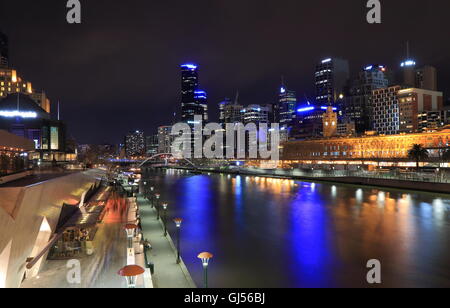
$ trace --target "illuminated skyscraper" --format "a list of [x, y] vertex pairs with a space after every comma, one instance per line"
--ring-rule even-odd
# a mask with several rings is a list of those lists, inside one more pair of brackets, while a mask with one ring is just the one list
[[204, 122], [208, 120], [207, 96], [206, 92], [199, 89], [198, 72], [198, 66], [194, 64], [182, 64], [181, 67], [181, 82], [182, 96], [181, 100], [182, 106], [182, 111], [181, 113], [182, 121], [192, 125], [194, 124], [194, 117], [197, 115], [201, 115]]
[[280, 89], [279, 100], [278, 110], [280, 127], [288, 128], [292, 127], [293, 122], [295, 115], [297, 100], [296, 96], [296, 92], [288, 90], [283, 84]]
[[347, 60], [336, 58], [328, 58], [321, 61], [316, 67], [315, 77], [316, 97], [317, 104], [333, 105], [344, 92], [344, 88], [349, 78], [349, 64]]
[[125, 137], [125, 150], [127, 157], [140, 156], [145, 155], [146, 145], [144, 134], [142, 131], [136, 131], [131, 133]]
[[222, 125], [223, 125], [227, 123], [241, 123], [242, 121], [242, 115], [241, 110], [245, 108], [242, 105], [238, 104], [238, 94], [234, 102], [230, 99], [227, 98], [219, 104], [219, 113], [220, 111], [219, 120]]
[[372, 91], [376, 89], [386, 88], [390, 83], [387, 72], [387, 67], [383, 65], [369, 65], [360, 71], [355, 79], [350, 82], [348, 92], [340, 102], [339, 106], [345, 122], [346, 121], [355, 123], [356, 132], [361, 134], [367, 131], [373, 131], [373, 118], [372, 95]]

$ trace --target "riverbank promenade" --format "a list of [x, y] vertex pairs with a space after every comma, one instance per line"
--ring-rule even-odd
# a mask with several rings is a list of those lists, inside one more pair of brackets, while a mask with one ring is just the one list
[[151, 202], [141, 194], [137, 194], [137, 201], [141, 223], [142, 230], [144, 238], [150, 242], [152, 249], [147, 251], [147, 260], [154, 264], [154, 273], [152, 276], [153, 283], [155, 288], [195, 288], [196, 286], [183, 262], [176, 264], [176, 252], [172, 241], [169, 234], [165, 238], [163, 227], [161, 221], [157, 219], [157, 214], [156, 209], [151, 207]]

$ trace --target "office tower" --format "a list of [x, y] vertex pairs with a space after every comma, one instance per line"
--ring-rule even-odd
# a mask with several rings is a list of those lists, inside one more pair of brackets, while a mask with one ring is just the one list
[[239, 102], [236, 99], [234, 102], [230, 99], [227, 98], [219, 104], [219, 113], [220, 111], [219, 120], [220, 124], [225, 125], [223, 124], [232, 123], [241, 123], [242, 121], [242, 117], [241, 110], [245, 108], [241, 105], [237, 103]]
[[[296, 115], [291, 133], [291, 139], [300, 139], [317, 138], [323, 136], [323, 118], [324, 112], [326, 112], [329, 106], [321, 106], [317, 104], [313, 105], [309, 103], [303, 106], [299, 106], [296, 111]], [[332, 112], [338, 112], [338, 107], [332, 107]]]
[[159, 142], [158, 135], [152, 135], [146, 137], [146, 155], [150, 157], [155, 155], [158, 154], [159, 144]]
[[141, 131], [136, 130], [138, 131], [130, 132], [125, 138], [125, 148], [126, 156], [128, 157], [141, 156], [145, 154], [145, 140], [144, 133]]
[[420, 132], [422, 128], [420, 124], [420, 115], [429, 112], [439, 112], [443, 110], [443, 93], [441, 92], [427, 90], [414, 88], [407, 89], [402, 89], [398, 91], [397, 95], [399, 107], [400, 133], [411, 133]]
[[264, 106], [253, 104], [254, 105], [250, 105], [245, 108], [241, 110], [243, 122], [245, 124], [254, 123], [258, 125], [258, 124], [263, 123], [269, 123], [269, 116], [270, 110], [269, 106]]
[[401, 83], [403, 87], [415, 87], [416, 83], [416, 63], [414, 60], [408, 59], [401, 63], [401, 70], [403, 79]]
[[279, 102], [277, 110], [274, 110], [274, 112], [278, 113], [280, 127], [288, 128], [292, 127], [295, 115], [295, 111], [297, 103], [296, 92], [287, 89], [285, 85], [283, 84], [280, 89], [279, 98]]
[[380, 134], [391, 135], [401, 133], [415, 133], [421, 130], [419, 123], [420, 119], [420, 115], [426, 112], [437, 111], [443, 110], [443, 93], [435, 91], [413, 88], [403, 88], [400, 86], [392, 86], [387, 88], [374, 90], [372, 99], [374, 123], [374, 129]]
[[418, 114], [418, 132], [426, 132], [435, 131], [449, 124], [450, 124], [450, 110], [441, 110], [439, 111], [428, 111], [422, 112]]
[[416, 70], [416, 88], [424, 89], [433, 91], [437, 91], [437, 72], [436, 68], [432, 66], [427, 65], [423, 67]]
[[343, 122], [354, 122], [356, 133], [361, 134], [367, 131], [373, 130], [372, 120], [373, 116], [372, 100], [371, 99], [373, 90], [388, 87], [389, 83], [389, 79], [387, 75], [387, 68], [383, 65], [369, 65], [359, 72], [357, 77], [349, 83], [349, 87], [348, 91], [340, 104], [340, 109], [342, 113]]
[[182, 64], [181, 67], [181, 83], [182, 95], [181, 100], [182, 106], [181, 117], [183, 122], [193, 125], [194, 123], [194, 117], [197, 115], [201, 115], [203, 120], [207, 122], [208, 116], [207, 103], [207, 99], [206, 92], [199, 90], [198, 71], [197, 65], [193, 64]]
[[194, 92], [194, 96], [195, 102], [200, 112], [201, 113], [195, 115], [202, 115], [202, 118], [203, 122], [207, 122], [208, 120], [208, 111], [207, 98], [207, 94], [205, 91], [201, 90], [198, 90]]
[[346, 84], [349, 78], [349, 64], [347, 60], [336, 58], [328, 58], [323, 60], [316, 66], [315, 77], [316, 99], [317, 103], [321, 105], [332, 105], [343, 95]]
[[373, 121], [374, 129], [377, 133], [387, 135], [399, 134], [400, 129], [399, 108], [397, 92], [401, 90], [401, 86], [392, 86], [386, 88], [374, 90], [372, 92]]
[[176, 136], [172, 136], [171, 133], [172, 127], [170, 126], [162, 126], [158, 128], [158, 154], [167, 154], [172, 153], [171, 146]]
[[0, 67], [8, 67], [9, 63], [9, 53], [8, 38], [5, 34], [0, 31]]
[[337, 135], [337, 126], [338, 122], [337, 113], [334, 111], [332, 106], [328, 106], [326, 111], [323, 115], [323, 137], [328, 138], [333, 137]]

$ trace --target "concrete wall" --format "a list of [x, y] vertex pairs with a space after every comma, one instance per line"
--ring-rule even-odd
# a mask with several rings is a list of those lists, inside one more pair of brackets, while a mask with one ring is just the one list
[[[53, 179], [48, 181], [25, 187], [0, 188], [0, 256], [9, 255], [8, 262], [0, 262], [0, 279], [6, 275], [6, 282], [0, 281], [0, 286], [13, 287], [19, 287], [25, 271], [26, 259], [33, 256], [31, 255], [45, 217], [51, 229], [51, 233], [54, 233], [63, 203], [73, 204], [79, 201], [82, 194], [85, 191], [100, 177], [105, 174], [101, 171], [97, 170], [91, 170], [84, 172], [76, 173]], [[8, 245], [12, 245], [9, 250]]]

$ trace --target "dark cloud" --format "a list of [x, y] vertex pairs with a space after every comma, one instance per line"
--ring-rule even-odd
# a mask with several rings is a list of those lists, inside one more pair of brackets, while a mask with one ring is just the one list
[[217, 118], [217, 104], [224, 96], [232, 97], [238, 88], [243, 103], [267, 103], [275, 100], [280, 77], [284, 75], [290, 88], [297, 90], [300, 97], [313, 94], [313, 71], [316, 61], [327, 56], [339, 56], [349, 58], [353, 72], [369, 63], [384, 63], [395, 68], [405, 55], [405, 41], [410, 40], [412, 53], [419, 64], [432, 64], [439, 68], [439, 88], [449, 94], [450, 88], [450, 51], [448, 14], [450, 7], [448, 0], [420, 1], [383, 1], [383, 24], [370, 26], [365, 22], [366, 0], [329, 1], [267, 0], [226, 0], [158, 1], [131, 0], [127, 1], [97, 0], [93, 1], [82, 0], [82, 25], [68, 25], [65, 21], [66, 9], [64, 0], [31, 1], [19, 0], [12, 1], [0, 0], [0, 27], [10, 36], [13, 65], [19, 69], [22, 75], [47, 92], [53, 102], [61, 101], [63, 119], [67, 121], [71, 132], [79, 142], [119, 142], [127, 130], [144, 129], [148, 134], [155, 133], [156, 126], [171, 123], [173, 112], [179, 110], [180, 93], [178, 64], [188, 60], [200, 64], [200, 81], [203, 88], [208, 91], [212, 119]]

